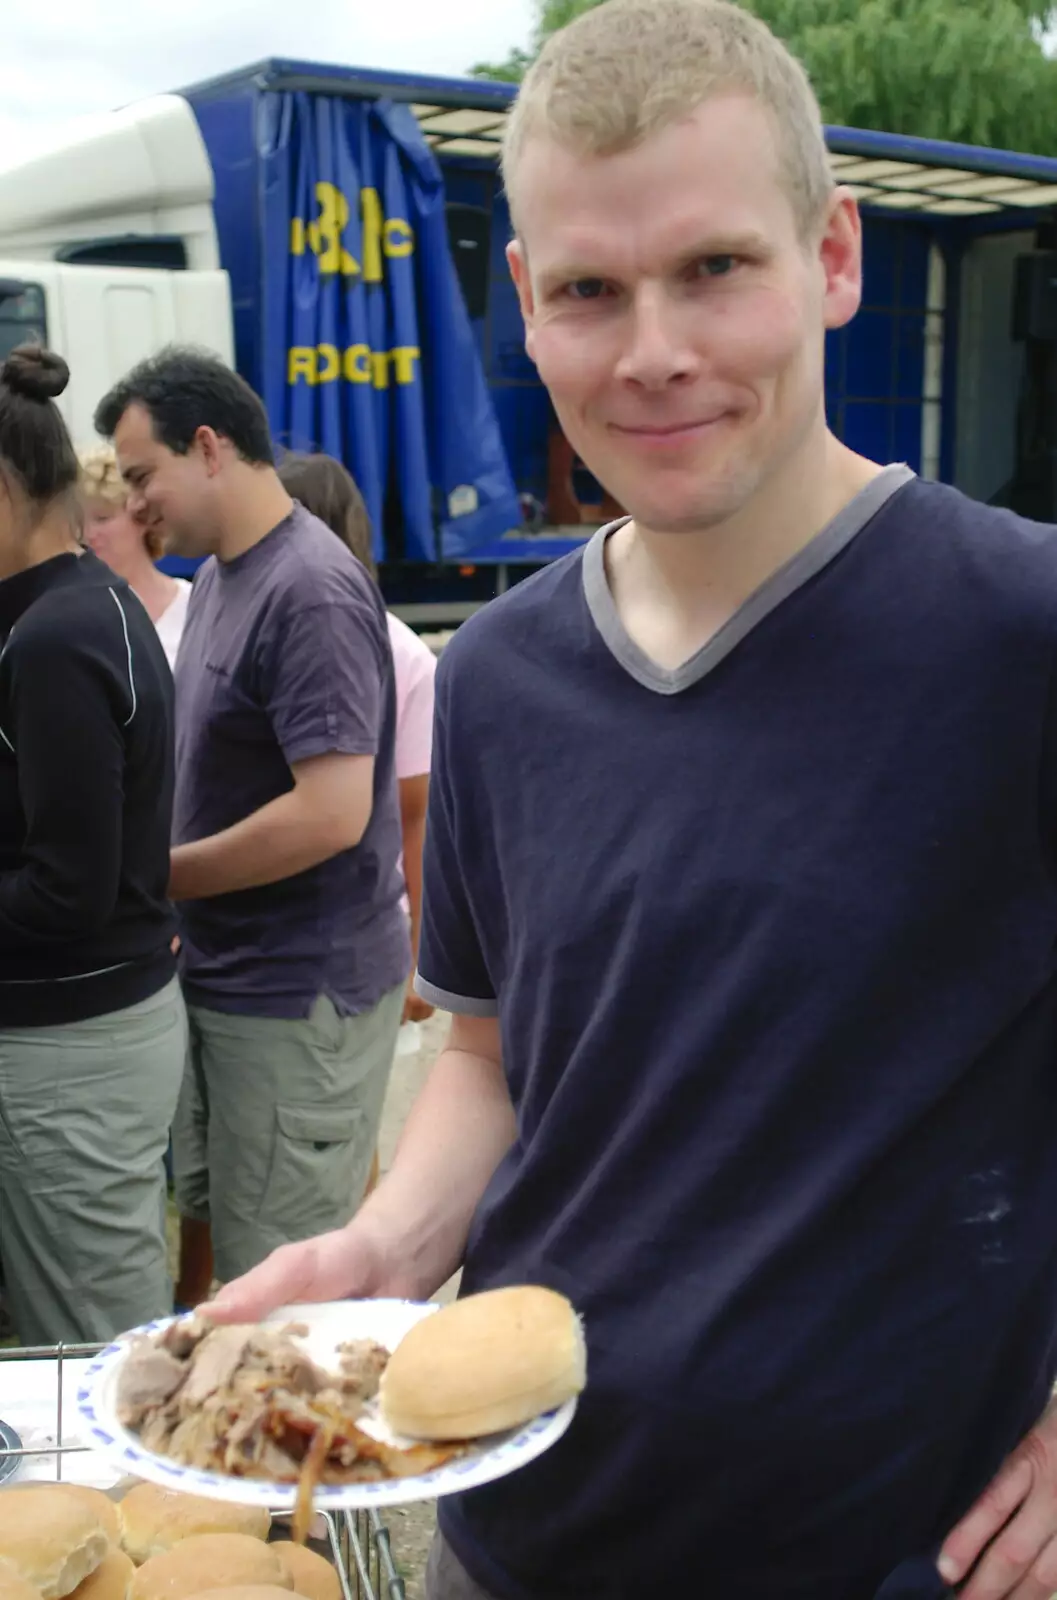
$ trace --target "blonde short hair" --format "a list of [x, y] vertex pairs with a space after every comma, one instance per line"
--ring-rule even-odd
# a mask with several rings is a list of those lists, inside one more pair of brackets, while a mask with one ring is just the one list
[[619, 154], [688, 115], [718, 92], [739, 90], [753, 94], [768, 111], [774, 123], [779, 161], [802, 234], [809, 235], [820, 225], [834, 188], [817, 101], [804, 70], [764, 23], [739, 6], [723, 0], [606, 0], [552, 36], [527, 74], [506, 122], [501, 167], [516, 226], [518, 164], [527, 141], [542, 132], [566, 148], [589, 155]]
[[[80, 490], [83, 498], [100, 500], [116, 509], [122, 509], [127, 502], [128, 490], [121, 476], [113, 446], [105, 443], [90, 447], [79, 452], [80, 475]], [[151, 528], [144, 528], [144, 543], [150, 558], [156, 562], [164, 552], [164, 542], [159, 532]]]

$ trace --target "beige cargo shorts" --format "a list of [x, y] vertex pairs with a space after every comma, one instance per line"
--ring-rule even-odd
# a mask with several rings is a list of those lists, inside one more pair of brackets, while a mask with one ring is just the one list
[[279, 1246], [345, 1226], [360, 1203], [369, 1174], [406, 993], [402, 984], [366, 1013], [342, 1018], [328, 998], [319, 998], [306, 1019], [281, 1019], [229, 1014], [189, 1005], [189, 1055], [173, 1131], [175, 1191], [180, 1214], [211, 1223], [216, 1276], [225, 1283], [251, 1269]]

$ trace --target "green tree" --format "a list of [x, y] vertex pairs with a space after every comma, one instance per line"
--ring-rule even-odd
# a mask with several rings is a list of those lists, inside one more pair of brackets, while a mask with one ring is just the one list
[[[1054, 19], [1054, 0], [741, 0], [783, 38], [809, 71], [827, 122], [1057, 156], [1057, 63], [1046, 52], [1043, 35]], [[513, 51], [505, 61], [473, 68], [476, 75], [518, 82], [546, 38], [584, 10], [605, 0], [539, 0], [537, 27], [528, 48]]]

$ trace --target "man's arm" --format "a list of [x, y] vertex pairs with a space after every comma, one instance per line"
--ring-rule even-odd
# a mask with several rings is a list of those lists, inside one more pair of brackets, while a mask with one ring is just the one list
[[389, 1296], [428, 1300], [460, 1265], [471, 1220], [488, 1184], [515, 1137], [515, 1118], [502, 1068], [498, 1020], [454, 1017], [450, 1036], [410, 1114], [391, 1170], [346, 1228], [307, 1242], [283, 1246], [250, 1274], [223, 1289], [208, 1311], [217, 1322], [255, 1321], [278, 1305], [350, 1297]]
[[358, 845], [369, 823], [373, 804], [374, 756], [367, 755], [324, 754], [291, 764], [293, 788], [224, 831], [201, 840], [178, 846], [172, 851], [170, 893], [172, 900], [202, 899], [274, 883], [293, 876]]
[[[401, 819], [403, 863], [411, 921], [412, 977], [417, 965], [421, 928], [423, 889], [423, 860], [429, 785], [429, 773], [400, 779], [398, 784]], [[404, 1010], [404, 1021], [422, 1021], [432, 1015], [434, 1008], [414, 992], [410, 980]]]

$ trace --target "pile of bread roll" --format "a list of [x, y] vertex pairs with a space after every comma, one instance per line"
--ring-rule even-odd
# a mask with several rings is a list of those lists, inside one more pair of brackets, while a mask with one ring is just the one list
[[266, 1511], [196, 1497], [144, 1483], [134, 1487], [118, 1502], [98, 1490], [72, 1485], [34, 1483], [0, 1490], [0, 1600], [198, 1600], [294, 1600], [342, 1600], [339, 1580], [333, 1565], [311, 1551], [284, 1541], [267, 1543], [272, 1519]]

